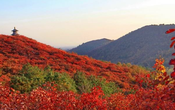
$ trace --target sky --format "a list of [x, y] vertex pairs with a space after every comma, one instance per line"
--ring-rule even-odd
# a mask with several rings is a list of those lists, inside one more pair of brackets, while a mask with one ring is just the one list
[[115, 40], [121, 37], [130, 32], [142, 27], [146, 25], [157, 24], [175, 24], [175, 0], [0, 0], [0, 34], [10, 35], [12, 34], [11, 30], [15, 27], [19, 30], [18, 34], [24, 35], [30, 38], [34, 39], [38, 41], [58, 48], [69, 47], [74, 47], [82, 44], [88, 41], [105, 38]]

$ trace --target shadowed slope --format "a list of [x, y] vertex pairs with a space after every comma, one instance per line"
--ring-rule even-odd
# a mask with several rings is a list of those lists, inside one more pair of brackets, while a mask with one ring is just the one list
[[167, 36], [173, 36], [175, 35], [173, 32], [171, 35], [167, 35], [165, 34], [166, 30], [173, 28], [175, 28], [175, 25], [150, 25], [141, 28], [129, 33], [126, 35], [118, 39], [103, 47], [89, 53], [87, 55], [97, 59], [110, 61], [114, 63], [120, 62], [125, 63], [130, 63], [144, 66], [151, 67], [154, 65], [154, 59], [159, 58], [159, 56], [163, 56], [161, 57], [165, 58], [165, 65], [168, 66], [169, 60], [170, 58], [171, 60], [171, 54], [173, 51], [173, 49], [169, 49], [170, 39], [171, 38]]
[[102, 47], [112, 42], [114, 40], [104, 39], [106, 38], [103, 39], [95, 40], [84, 43], [83, 44], [78, 46], [78, 47], [71, 49], [70, 52], [74, 52], [80, 55], [85, 55], [92, 51]]

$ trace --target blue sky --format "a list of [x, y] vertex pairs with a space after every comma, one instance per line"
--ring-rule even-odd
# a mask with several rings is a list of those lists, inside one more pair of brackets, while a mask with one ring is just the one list
[[104, 38], [113, 39], [117, 39], [130, 32], [143, 26], [153, 24], [173, 24], [175, 19], [175, 13], [174, 15], [175, 7], [175, 0], [0, 0], [0, 34], [5, 34], [10, 35], [12, 30], [14, 26], [19, 30], [19, 34], [21, 34], [47, 44], [55, 47], [76, 46], [88, 41], [98, 39]]

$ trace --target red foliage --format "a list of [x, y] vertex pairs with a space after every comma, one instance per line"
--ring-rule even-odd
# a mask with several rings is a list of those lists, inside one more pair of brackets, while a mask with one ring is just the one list
[[175, 103], [173, 102], [175, 94], [172, 94], [173, 90], [167, 88], [161, 89], [156, 88], [154, 89], [145, 89], [141, 88], [137, 90], [136, 94], [125, 95], [121, 93], [112, 94], [110, 97], [105, 98], [103, 92], [100, 87], [94, 87], [91, 91], [90, 93], [77, 94], [70, 91], [62, 92], [57, 91], [49, 82], [45, 85], [46, 89], [40, 88], [40, 87], [30, 93], [26, 94], [20, 94], [19, 92], [12, 89], [7, 86], [2, 86], [0, 83], [0, 108], [3, 109], [24, 109], [41, 110], [45, 109], [58, 110], [83, 110], [81, 109], [89, 110], [93, 109], [98, 110], [147, 110], [157, 110], [161, 109], [166, 110], [174, 110], [175, 108]]
[[175, 40], [175, 37], [172, 37], [171, 40]]
[[172, 72], [171, 75], [172, 78], [175, 79], [175, 72]]
[[169, 63], [169, 65], [175, 65], [175, 59], [171, 59]]
[[175, 29], [170, 29], [166, 31], [166, 35], [167, 34], [171, 33], [175, 31]]
[[51, 110], [69, 110], [92, 109], [104, 110], [107, 109], [107, 104], [106, 99], [103, 98], [103, 92], [100, 87], [94, 87], [90, 93], [85, 93], [81, 95], [74, 93], [70, 91], [64, 92], [59, 92], [53, 87], [48, 83], [44, 86], [47, 86], [47, 89], [43, 89], [39, 87], [38, 89], [32, 91], [31, 93], [27, 94], [20, 94], [19, 92], [12, 89], [7, 86], [2, 86], [0, 83], [0, 108], [3, 109], [23, 109], [42, 110], [46, 110], [44, 109]]
[[96, 87], [91, 90], [93, 92], [89, 93], [84, 93], [81, 95], [79, 105], [80, 103], [80, 108], [83, 109], [85, 108], [89, 110], [94, 108], [98, 108], [99, 110], [103, 110], [101, 109], [105, 110], [107, 108], [107, 104], [106, 106], [107, 102], [106, 99], [103, 98], [104, 94], [100, 87]]
[[[12, 75], [17, 74], [24, 64], [29, 63], [33, 65], [33, 66], [37, 66], [41, 68], [43, 68], [49, 65], [53, 69], [56, 71], [61, 72], [65, 72], [72, 76], [78, 71], [80, 71], [86, 73], [87, 75], [91, 75], [100, 76], [107, 78], [108, 81], [116, 81], [122, 79], [122, 83], [128, 88], [128, 84], [130, 88], [130, 86], [129, 79], [126, 74], [128, 72], [129, 68], [129, 67], [118, 66], [118, 65], [110, 63], [106, 63], [101, 61], [90, 58], [86, 56], [80, 56], [76, 54], [72, 53], [69, 53], [62, 50], [58, 49], [52, 47], [38, 42], [32, 39], [28, 38], [24, 36], [14, 36], [0, 35], [0, 43], [1, 41], [0, 48], [0, 55], [1, 57], [0, 62], [0, 67], [3, 67], [4, 72], [7, 73], [11, 73]], [[104, 73], [108, 73], [108, 77], [104, 74]]]
[[[175, 59], [171, 59], [169, 63], [170, 65], [174, 65], [174, 71], [171, 73], [171, 77], [174, 79], [175, 79]], [[168, 34], [175, 31], [175, 29], [170, 29], [166, 32]], [[171, 45], [170, 45], [170, 48], [173, 47], [174, 44], [175, 44], [175, 41], [172, 41]], [[175, 37], [172, 37], [171, 40], [174, 40], [175, 39]], [[172, 54], [174, 57], [175, 53]], [[175, 46], [174, 46], [175, 47]], [[175, 49], [175, 48], [174, 48]]]
[[133, 97], [131, 102], [130, 105], [130, 109], [137, 110], [161, 110], [159, 109], [168, 110], [174, 110], [175, 108], [175, 103], [170, 100], [169, 101], [170, 96], [168, 96], [166, 92], [161, 90], [159, 90], [155, 88], [156, 89], [151, 90], [153, 89], [148, 90], [150, 89], [139, 89]]
[[[45, 89], [40, 87], [36, 89], [29, 93], [21, 94], [13, 89], [9, 87], [8, 83], [0, 83], [0, 109], [24, 109], [41, 110], [45, 109], [52, 110], [80, 110], [82, 109], [87, 110], [91, 109], [98, 110], [158, 110], [175, 110], [175, 82], [174, 80], [175, 72], [171, 73], [171, 79], [166, 72], [164, 72], [165, 69], [162, 65], [164, 61], [162, 60], [156, 60], [154, 67], [163, 73], [156, 79], [152, 80], [152, 75], [148, 74], [140, 73], [136, 75], [135, 79], [141, 86], [134, 86], [136, 93], [134, 94], [125, 95], [122, 93], [115, 93], [108, 97], [105, 97], [103, 92], [100, 87], [94, 87], [90, 93], [77, 94], [70, 91], [60, 92], [51, 84], [47, 83], [44, 85]], [[23, 64], [28, 63], [28, 62], [41, 68], [43, 68], [49, 64], [55, 71], [62, 72], [66, 72], [73, 76], [74, 72], [79, 71], [85, 72], [88, 76], [91, 74], [97, 76], [101, 76], [107, 79], [107, 81], [114, 81], [117, 83], [122, 83], [121, 85], [126, 89], [131, 88], [129, 81], [129, 75], [127, 73], [133, 73], [133, 69], [127, 66], [120, 65], [116, 65], [111, 63], [106, 63], [93, 59], [91, 59], [86, 56], [79, 56], [75, 54], [68, 53], [64, 51], [54, 48], [23, 36], [10, 36], [0, 35], [0, 42], [1, 40], [0, 49], [0, 67], [3, 68], [0, 79], [1, 82], [7, 82], [10, 80], [8, 76], [11, 76], [8, 74], [17, 74], [21, 68]], [[168, 31], [165, 33], [172, 33], [175, 29], [174, 29]], [[174, 59], [169, 62], [175, 66]], [[174, 46], [174, 43], [170, 44]], [[175, 38], [172, 38], [173, 41]], [[132, 75], [130, 74], [130, 78]]]

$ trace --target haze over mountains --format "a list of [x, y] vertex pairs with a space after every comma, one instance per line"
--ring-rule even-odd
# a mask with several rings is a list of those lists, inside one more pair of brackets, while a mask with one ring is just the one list
[[[71, 51], [77, 52], [78, 54], [82, 54], [82, 52], [87, 55], [96, 59], [110, 61], [114, 63], [120, 62], [124, 63], [128, 63], [140, 65], [148, 67], [152, 67], [156, 58], [163, 57], [165, 60], [165, 65], [168, 66], [169, 60], [170, 58], [171, 60], [171, 54], [173, 53], [173, 49], [169, 49], [170, 42], [171, 44], [170, 38], [175, 35], [174, 33], [167, 35], [165, 33], [168, 29], [175, 28], [174, 24], [167, 25], [161, 24], [163, 25], [150, 25], [142, 27], [136, 30], [131, 32], [116, 40], [100, 47], [86, 52], [88, 53], [83, 52], [88, 48], [88, 46], [88, 45], [83, 49], [83, 46], [79, 46]], [[73, 51], [75, 50], [82, 50], [84, 51]], [[93, 44], [96, 44], [96, 46], [98, 42], [97, 42]], [[93, 45], [91, 44], [89, 47]], [[87, 44], [89, 43], [84, 43]]]

